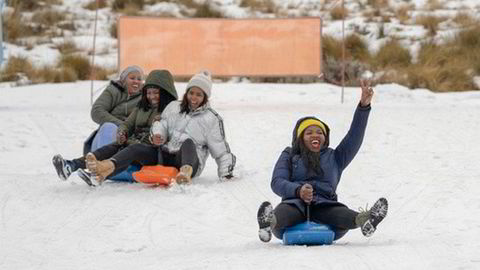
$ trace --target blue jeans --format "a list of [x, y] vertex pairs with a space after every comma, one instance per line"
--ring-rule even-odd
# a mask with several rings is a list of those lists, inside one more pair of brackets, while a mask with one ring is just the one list
[[102, 124], [98, 130], [92, 142], [91, 149], [92, 152], [104, 146], [112, 143], [116, 141], [116, 135], [118, 127], [118, 126], [113, 123], [109, 122], [105, 122], [107, 123]]

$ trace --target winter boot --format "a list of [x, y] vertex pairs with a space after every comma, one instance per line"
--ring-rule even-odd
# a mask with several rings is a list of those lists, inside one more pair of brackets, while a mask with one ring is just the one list
[[180, 167], [179, 173], [177, 174], [175, 179], [177, 184], [190, 184], [193, 171], [193, 170], [192, 166], [188, 165], [182, 165], [184, 166]]
[[356, 221], [361, 222], [365, 217], [365, 213], [368, 213], [368, 218], [361, 226], [361, 230], [364, 236], [369, 237], [375, 232], [376, 228], [381, 221], [386, 217], [388, 210], [388, 201], [384, 198], [379, 198], [375, 203], [371, 209], [363, 213], [361, 213], [357, 216]]
[[76, 168], [73, 162], [69, 160], [65, 160], [59, 153], [52, 158], [52, 162], [59, 178], [64, 181], [76, 170]]
[[90, 186], [94, 187], [97, 185], [99, 185], [100, 184], [96, 181], [95, 176], [83, 169], [79, 169], [77, 172], [78, 176]]
[[271, 240], [272, 236], [272, 229], [275, 225], [276, 224], [276, 220], [271, 203], [267, 201], [264, 201], [260, 206], [257, 213], [257, 221], [259, 226], [259, 230], [258, 235], [260, 240], [264, 242], [268, 242]]

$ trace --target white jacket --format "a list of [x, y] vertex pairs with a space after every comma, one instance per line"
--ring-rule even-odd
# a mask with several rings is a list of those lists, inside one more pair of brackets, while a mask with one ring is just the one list
[[199, 176], [204, 168], [206, 160], [209, 154], [215, 159], [218, 167], [218, 175], [220, 178], [227, 175], [232, 174], [235, 165], [236, 157], [230, 151], [228, 143], [226, 142], [222, 117], [210, 107], [208, 102], [201, 107], [190, 113], [180, 113], [180, 101], [172, 101], [165, 109], [162, 114], [161, 121], [157, 121], [153, 123], [151, 133], [154, 134], [160, 134], [168, 142], [162, 146], [164, 150], [173, 153], [178, 152], [182, 144], [188, 138], [192, 139], [195, 144], [200, 164], [195, 176]]

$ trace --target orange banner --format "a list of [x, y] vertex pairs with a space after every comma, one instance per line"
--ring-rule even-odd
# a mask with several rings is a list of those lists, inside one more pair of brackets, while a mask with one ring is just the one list
[[121, 70], [130, 65], [140, 65], [147, 73], [154, 69], [168, 69], [176, 76], [190, 76], [202, 69], [208, 69], [216, 76], [264, 76], [268, 77], [285, 76], [319, 75], [321, 71], [321, 18], [263, 19], [183, 19], [161, 18], [131, 17], [121, 17], [118, 26], [119, 54], [119, 66]]

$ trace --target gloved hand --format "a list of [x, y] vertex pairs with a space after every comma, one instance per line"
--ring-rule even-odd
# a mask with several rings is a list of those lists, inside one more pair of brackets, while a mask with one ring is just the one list
[[128, 138], [128, 136], [126, 132], [122, 130], [119, 130], [116, 135], [116, 140], [118, 144], [122, 145], [126, 143]]
[[231, 172], [230, 174], [220, 177], [220, 181], [223, 181], [221, 182], [225, 181], [234, 180], [235, 178], [233, 174]]

